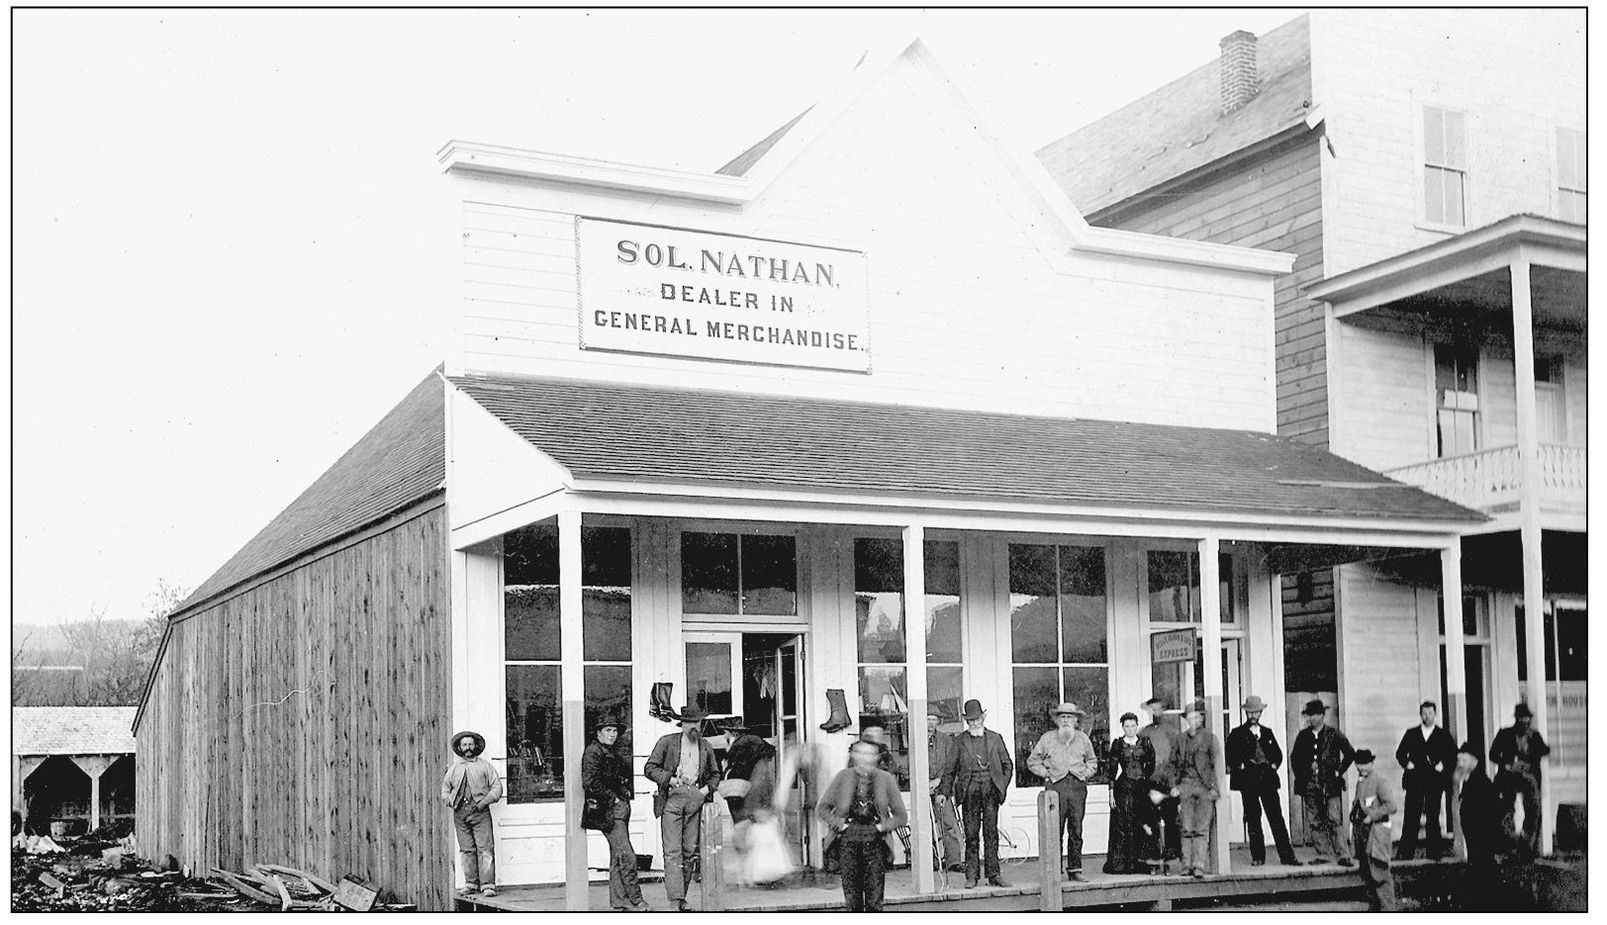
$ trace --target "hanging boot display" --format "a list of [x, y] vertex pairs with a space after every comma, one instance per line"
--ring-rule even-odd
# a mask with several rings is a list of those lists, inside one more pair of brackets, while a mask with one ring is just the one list
[[830, 713], [829, 718], [818, 727], [829, 733], [839, 731], [850, 727], [853, 723], [849, 716], [845, 696], [844, 689], [829, 689], [826, 691]]
[[651, 689], [649, 715], [656, 719], [666, 722], [679, 722], [679, 716], [672, 706], [671, 697], [673, 686], [673, 682], [654, 682]]

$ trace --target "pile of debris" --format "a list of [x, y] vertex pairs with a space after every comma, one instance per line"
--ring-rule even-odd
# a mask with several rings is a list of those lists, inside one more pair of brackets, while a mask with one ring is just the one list
[[412, 911], [415, 905], [381, 901], [380, 892], [350, 876], [335, 884], [310, 873], [281, 865], [258, 863], [238, 872], [215, 868], [209, 877], [188, 876], [171, 855], [155, 865], [135, 857], [131, 837], [109, 842], [92, 837], [54, 840], [47, 836], [20, 835], [13, 838], [12, 867], [12, 911], [257, 911], [266, 907], [286, 911]]

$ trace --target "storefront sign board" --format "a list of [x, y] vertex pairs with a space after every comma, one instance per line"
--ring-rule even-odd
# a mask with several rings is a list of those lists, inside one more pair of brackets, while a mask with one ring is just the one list
[[577, 218], [579, 342], [583, 349], [611, 350], [706, 359], [870, 372], [870, 354], [864, 256], [861, 252], [683, 229]]
[[1191, 662], [1196, 658], [1197, 632], [1191, 628], [1156, 633], [1151, 635], [1151, 664], [1180, 663]]

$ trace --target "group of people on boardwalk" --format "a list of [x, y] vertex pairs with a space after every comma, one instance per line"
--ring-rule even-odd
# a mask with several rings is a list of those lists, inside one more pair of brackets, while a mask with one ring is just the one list
[[[1540, 770], [1549, 749], [1524, 703], [1516, 706], [1513, 725], [1498, 732], [1487, 753], [1497, 772], [1493, 781], [1485, 772], [1483, 750], [1468, 742], [1456, 749], [1431, 700], [1419, 705], [1419, 722], [1405, 731], [1394, 755], [1402, 770], [1403, 800], [1368, 749], [1354, 749], [1345, 734], [1327, 722], [1329, 707], [1313, 698], [1302, 709], [1303, 724], [1288, 754], [1293, 790], [1300, 798], [1315, 855], [1308, 863], [1358, 867], [1373, 909], [1396, 908], [1391, 860], [1415, 858], [1421, 834], [1431, 860], [1441, 858], [1446, 845], [1439, 812], [1458, 783], [1459, 817], [1473, 891], [1495, 880], [1498, 851], [1538, 852]], [[1089, 784], [1101, 771], [1110, 786], [1109, 844], [1103, 869], [1110, 874], [1163, 873], [1174, 859], [1181, 875], [1203, 878], [1212, 867], [1210, 846], [1219, 798], [1219, 767], [1241, 800], [1252, 866], [1266, 864], [1266, 828], [1282, 865], [1297, 865], [1279, 794], [1285, 756], [1274, 730], [1261, 724], [1265, 703], [1252, 694], [1240, 706], [1244, 718], [1219, 748], [1204, 700], [1191, 701], [1176, 712], [1159, 696], [1142, 705], [1152, 720], [1142, 728], [1135, 712], [1121, 715], [1119, 732], [1101, 756], [1079, 725], [1087, 713], [1073, 702], [1053, 709], [1054, 727], [1040, 735], [1025, 764], [1056, 796], [1066, 876], [1083, 882], [1083, 828]], [[687, 887], [697, 874], [703, 806], [719, 792], [740, 824], [765, 814], [778, 779], [775, 745], [737, 726], [723, 765], [703, 733], [706, 715], [691, 705], [673, 716], [680, 728], [658, 739], [644, 765], [663, 839], [666, 894], [673, 908], [688, 912]], [[963, 705], [963, 730], [941, 733], [939, 712], [929, 713], [928, 750], [936, 862], [965, 874], [965, 886], [1007, 886], [1000, 870], [998, 816], [1016, 772], [1009, 748], [974, 698]], [[886, 743], [868, 726], [850, 746], [849, 762], [823, 790], [814, 810], [829, 832], [827, 850], [841, 870], [846, 909], [881, 910], [897, 833], [907, 833], [908, 815]], [[609, 715], [595, 722], [581, 762], [584, 827], [602, 833], [610, 848], [609, 904], [616, 910], [646, 911], [628, 828], [635, 789], [630, 756], [615, 748], [625, 722]], [[452, 811], [467, 894], [495, 895], [496, 876], [490, 807], [503, 797], [500, 775], [482, 755], [486, 741], [474, 731], [452, 736], [453, 760], [443, 779], [441, 798]], [[1400, 845], [1392, 844], [1390, 819], [1405, 807]], [[1347, 774], [1353, 766], [1358, 778], [1346, 811]], [[1514, 826], [1519, 806], [1523, 814], [1521, 835]]]

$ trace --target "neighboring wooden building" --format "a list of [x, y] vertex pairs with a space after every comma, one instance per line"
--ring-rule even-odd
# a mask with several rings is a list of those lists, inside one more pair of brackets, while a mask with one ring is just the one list
[[[1271, 281], [1289, 269], [1289, 256], [1089, 227], [1037, 165], [1004, 149], [919, 41], [865, 60], [841, 88], [716, 174], [667, 171], [453, 141], [440, 154], [461, 222], [459, 340], [444, 366], [187, 605], [173, 623], [139, 726], [155, 807], [142, 847], [181, 846], [194, 864], [282, 858], [336, 875], [351, 870], [428, 907], [441, 907], [451, 883], [445, 811], [434, 797], [449, 728], [481, 730], [509, 795], [495, 810], [500, 881], [565, 883], [572, 907], [586, 903], [587, 866], [607, 865], [603, 840], [579, 829], [578, 761], [588, 722], [606, 710], [625, 713], [638, 771], [656, 737], [674, 729], [651, 714], [650, 690], [671, 683], [673, 700], [744, 718], [789, 749], [818, 749], [836, 767], [860, 727], [884, 725], [909, 782], [917, 887], [931, 891], [926, 707], [954, 716], [974, 696], [1023, 757], [1062, 699], [1082, 703], [1102, 748], [1117, 718], [1158, 689], [1177, 699], [1202, 694], [1225, 724], [1244, 693], [1284, 689], [1278, 574], [1416, 550], [1452, 551], [1475, 513], [1275, 433]], [[1034, 855], [1036, 779], [1022, 768], [1001, 820]], [[630, 827], [638, 852], [661, 856], [648, 783], [640, 778]], [[1088, 853], [1105, 845], [1108, 794], [1098, 781], [1089, 799]], [[788, 830], [806, 859], [820, 860], [820, 829], [806, 812]], [[847, 691], [850, 729], [822, 731], [832, 690]], [[1182, 637], [1182, 656], [1152, 658], [1151, 642]], [[199, 762], [217, 769], [207, 780], [169, 780]]]
[[131, 707], [36, 706], [12, 708], [12, 788], [13, 810], [22, 814], [28, 829], [50, 835], [52, 823], [60, 824], [69, 834], [80, 835], [100, 828], [105, 823], [132, 820], [135, 806], [135, 740], [129, 729], [136, 711]]
[[[1240, 31], [1221, 40], [1222, 57], [1039, 151], [1039, 158], [1094, 225], [1293, 252], [1294, 270], [1276, 283], [1278, 431], [1491, 515], [1464, 538], [1464, 632], [1445, 665], [1437, 564], [1406, 560], [1285, 576], [1286, 616], [1299, 606], [1303, 627], [1289, 626], [1291, 699], [1334, 681], [1343, 725], [1357, 743], [1390, 750], [1424, 698], [1450, 702], [1445, 719], [1465, 737], [1484, 744], [1527, 698], [1553, 745], [1550, 804], [1583, 800], [1585, 773], [1585, 332], [1584, 17], [1582, 11], [1320, 10], [1257, 37]], [[1524, 605], [1546, 617], [1521, 630]], [[1451, 680], [1466, 663], [1466, 692]]]

